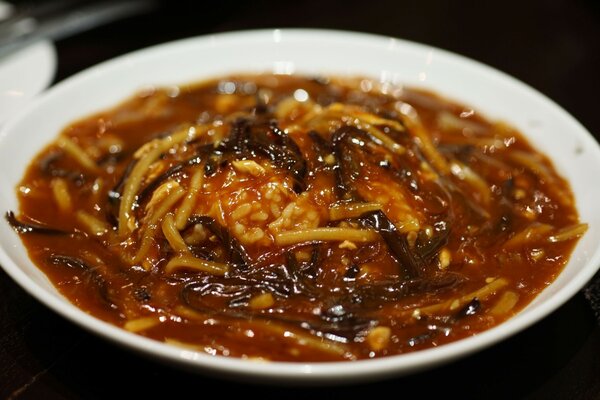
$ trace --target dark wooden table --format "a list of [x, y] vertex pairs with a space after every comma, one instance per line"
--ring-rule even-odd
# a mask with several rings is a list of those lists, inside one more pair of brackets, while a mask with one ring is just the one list
[[[241, 388], [246, 395], [281, 398], [306, 396], [366, 397], [378, 394], [396, 399], [408, 396], [455, 398], [485, 398], [600, 399], [600, 328], [584, 296], [579, 294], [539, 324], [494, 347], [455, 363], [417, 375], [364, 385], [310, 389], [255, 386], [224, 382], [182, 372], [134, 355], [85, 332], [46, 309], [17, 286], [4, 272], [0, 272], [0, 398], [37, 399], [154, 398], [207, 397], [205, 390], [216, 389], [229, 396]], [[150, 14], [127, 19], [56, 43], [59, 62], [56, 82], [96, 63], [133, 50], [178, 38], [231, 30], [278, 27], [315, 27], [365, 31], [413, 40], [451, 50], [486, 63], [517, 77], [558, 102], [584, 124], [596, 137], [600, 138], [600, 92], [600, 2], [595, 0], [443, 1], [337, 1], [315, 0], [234, 2], [226, 0], [210, 2], [165, 0], [161, 7]]]

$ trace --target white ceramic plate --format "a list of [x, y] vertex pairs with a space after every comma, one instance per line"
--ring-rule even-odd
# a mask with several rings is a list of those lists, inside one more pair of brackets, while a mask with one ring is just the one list
[[147, 49], [99, 65], [58, 84], [24, 110], [0, 132], [0, 210], [17, 210], [15, 187], [32, 157], [66, 125], [75, 119], [114, 105], [143, 87], [184, 83], [234, 72], [263, 72], [367, 75], [388, 82], [410, 84], [428, 88], [472, 106], [492, 118], [507, 121], [524, 132], [537, 147], [552, 158], [558, 170], [571, 181], [582, 220], [590, 223], [590, 229], [579, 243], [563, 273], [530, 306], [513, 318], [497, 327], [470, 338], [432, 349], [409, 354], [367, 361], [327, 363], [258, 363], [237, 359], [217, 357], [173, 347], [132, 334], [96, 319], [75, 307], [58, 293], [44, 275], [31, 262], [19, 238], [6, 223], [0, 223], [0, 261], [5, 270], [32, 295], [57, 312], [79, 325], [103, 337], [152, 357], [194, 370], [231, 377], [300, 383], [313, 382], [352, 382], [410, 373], [458, 358], [491, 345], [520, 331], [544, 317], [568, 300], [592, 277], [600, 264], [600, 186], [596, 183], [600, 172], [600, 148], [588, 132], [559, 106], [526, 85], [500, 72], [478, 63], [442, 50], [397, 39], [354, 33], [312, 30], [268, 30], [230, 33], [189, 39]]
[[[6, 57], [0, 57], [0, 124], [9, 118], [18, 110], [49, 85], [54, 77], [56, 66], [56, 56], [54, 47], [50, 41], [41, 41], [20, 50]], [[8, 3], [0, 1], [0, 22], [8, 17], [12, 11], [12, 6]]]

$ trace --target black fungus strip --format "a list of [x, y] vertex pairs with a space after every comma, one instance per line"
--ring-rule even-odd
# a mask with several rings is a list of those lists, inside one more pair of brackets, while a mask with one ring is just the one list
[[272, 120], [270, 123], [271, 132], [278, 138], [279, 145], [291, 151], [295, 155], [298, 160], [302, 160], [302, 154], [300, 149], [296, 143], [292, 140], [288, 134], [280, 129], [278, 125], [276, 120]]
[[67, 235], [72, 232], [68, 232], [36, 223], [26, 223], [18, 220], [15, 215], [12, 211], [6, 211], [5, 218], [11, 227], [19, 234], [26, 234], [33, 233], [37, 234], [54, 235]]
[[55, 177], [64, 178], [73, 182], [79, 187], [83, 185], [86, 180], [86, 175], [79, 171], [72, 171], [61, 168], [54, 165], [56, 161], [57, 161], [63, 156], [63, 152], [52, 152], [47, 155], [40, 160], [38, 164], [41, 172], [46, 175], [51, 177]]
[[344, 275], [344, 281], [347, 282], [354, 282], [356, 278], [360, 272], [360, 266], [354, 263], [349, 266]]
[[128, 178], [136, 164], [138, 160], [133, 158], [128, 164], [123, 173], [114, 187], [108, 192], [108, 196], [109, 202], [120, 201], [124, 187], [126, 179]]
[[408, 340], [407, 343], [410, 347], [414, 347], [416, 346], [432, 340], [437, 336], [439, 335], [439, 331], [435, 330], [430, 330], [424, 333], [413, 337]]
[[[310, 131], [308, 134], [312, 141], [312, 146], [315, 153], [317, 157], [316, 161], [323, 166], [328, 167], [325, 160], [328, 155], [333, 155], [333, 149], [330, 143], [323, 138], [318, 132], [314, 131]], [[317, 166], [313, 166], [313, 170], [317, 168]]]
[[215, 174], [219, 170], [221, 162], [223, 158], [223, 152], [215, 150], [207, 159], [204, 169], [204, 173], [207, 178]]
[[311, 258], [309, 262], [302, 270], [304, 274], [314, 280], [316, 277], [320, 268], [321, 263], [323, 258], [322, 255], [321, 244], [316, 244], [313, 246], [313, 250], [311, 254]]
[[122, 152], [119, 152], [115, 153], [108, 153], [100, 157], [96, 162], [97, 165], [101, 167], [106, 166], [112, 166], [116, 165], [119, 161], [124, 160], [126, 157], [126, 153]]
[[332, 136], [332, 141], [333, 151], [338, 165], [336, 169], [336, 189], [340, 198], [346, 200], [362, 200], [356, 189], [354, 183], [360, 175], [360, 161], [363, 157], [359, 157], [361, 153], [354, 151], [356, 147], [364, 147], [366, 143], [371, 140], [366, 132], [353, 126], [344, 126], [336, 131]]
[[422, 260], [426, 263], [431, 261], [439, 252], [442, 247], [447, 244], [449, 236], [450, 231], [449, 227], [438, 232], [429, 240], [422, 244], [417, 244], [417, 249]]
[[54, 265], [62, 265], [72, 269], [84, 271], [89, 271], [92, 269], [86, 263], [79, 259], [73, 257], [62, 255], [58, 255], [54, 254], [49, 257], [49, 261]]
[[52, 176], [54, 168], [53, 164], [63, 156], [62, 152], [51, 152], [45, 156], [39, 161], [38, 165], [42, 173]]
[[304, 181], [307, 171], [307, 162], [303, 157], [300, 149], [295, 141], [285, 132], [279, 128], [276, 121], [271, 121], [270, 126], [273, 133], [279, 140], [279, 145], [283, 151], [285, 158], [285, 162], [282, 163], [291, 173], [295, 181], [294, 189], [298, 194], [306, 189], [306, 185]]
[[152, 298], [151, 294], [150, 293], [147, 288], [142, 286], [134, 290], [133, 294], [135, 299], [143, 303], [149, 302]]
[[307, 322], [313, 330], [317, 330], [320, 334], [326, 333], [341, 337], [348, 341], [352, 341], [359, 336], [364, 336], [372, 327], [376, 325], [376, 320], [358, 315], [358, 309], [352, 305], [339, 303], [334, 300], [333, 305], [326, 307], [320, 316], [320, 320]]
[[100, 272], [96, 268], [92, 268], [83, 261], [74, 257], [63, 255], [52, 254], [48, 259], [51, 264], [58, 266], [62, 266], [81, 271], [83, 274], [88, 276], [90, 280], [96, 287], [101, 300], [110, 308], [117, 311], [119, 308], [115, 302], [111, 298], [111, 290], [106, 280]]
[[453, 320], [457, 321], [463, 318], [474, 315], [479, 311], [481, 307], [481, 303], [480, 302], [477, 298], [474, 298], [469, 302], [454, 315]]
[[228, 139], [225, 143], [225, 147], [224, 149], [226, 153], [232, 153], [236, 155], [236, 156], [240, 156], [246, 151], [248, 142], [251, 140], [250, 130], [251, 131], [250, 121], [245, 118], [239, 118], [233, 122], [230, 131]]
[[361, 246], [354, 252], [353, 257], [353, 262], [358, 265], [369, 263], [381, 258], [385, 253], [384, 245], [379, 242], [371, 242], [373, 243], [368, 243]]
[[[264, 315], [259, 311], [244, 309], [252, 295], [266, 289], [264, 282], [237, 278], [221, 278], [216, 282], [210, 282], [215, 277], [207, 277], [203, 280], [188, 282], [183, 288], [180, 295], [183, 303], [194, 310], [210, 315], [246, 320], [261, 320], [267, 322], [275, 322], [290, 325], [308, 331], [312, 334], [318, 336], [332, 335], [344, 342], [348, 342], [365, 333], [375, 323], [373, 319], [356, 316], [353, 312], [334, 302], [331, 307], [327, 307], [324, 313], [317, 317], [313, 315], [304, 317], [300, 316], [291, 317], [275, 314]], [[231, 299], [228, 303], [229, 307], [222, 309], [215, 309], [206, 298], [211, 296], [223, 299]]]
[[133, 158], [128, 164], [123, 173], [114, 187], [108, 191], [108, 218], [110, 223], [114, 226], [118, 225], [120, 202], [126, 179], [128, 178], [136, 164], [138, 160]]
[[[269, 128], [271, 135], [251, 135], [248, 144], [248, 149], [257, 154], [265, 156], [275, 165], [280, 168], [287, 170], [291, 174], [294, 179], [294, 190], [298, 193], [304, 191], [306, 187], [304, 180], [307, 170], [307, 166], [298, 146], [285, 132], [281, 131], [275, 122], [271, 122]], [[273, 135], [276, 140], [272, 140]]]
[[[294, 190], [299, 193], [305, 190], [306, 186], [304, 180], [307, 169], [306, 163], [296, 143], [284, 132], [279, 129], [275, 123], [271, 122], [267, 123], [252, 121], [246, 118], [240, 118], [233, 122], [229, 136], [216, 150], [222, 154], [221, 159], [227, 162], [236, 159], [253, 159], [257, 157], [264, 157], [278, 168], [288, 171], [294, 180]], [[211, 169], [216, 169], [211, 164]]]
[[388, 281], [384, 281], [358, 286], [352, 295], [361, 304], [365, 307], [375, 307], [383, 302], [391, 303], [396, 302], [408, 296], [412, 296], [426, 294], [436, 294], [456, 287], [465, 281], [463, 276], [455, 273], [446, 272], [442, 274], [438, 274], [425, 278], [417, 278], [400, 281], [394, 280]]
[[137, 197], [136, 204], [143, 204], [149, 197], [155, 189], [159, 187], [162, 183], [174, 175], [182, 171], [187, 167], [200, 164], [202, 157], [197, 155], [193, 157], [178, 164], [172, 166], [144, 187]]
[[405, 235], [400, 234], [395, 226], [381, 210], [376, 210], [362, 214], [358, 219], [362, 224], [377, 231], [385, 241], [391, 252], [403, 268], [408, 278], [415, 278], [424, 274], [425, 264], [420, 255], [412, 251], [409, 246]]
[[254, 115], [265, 115], [269, 110], [269, 105], [265, 103], [264, 99], [259, 95], [259, 91], [257, 89], [255, 96], [255, 105], [252, 111]]
[[[287, 266], [276, 265], [248, 271], [242, 275], [221, 277], [210, 275], [198, 276], [184, 285], [180, 294], [183, 303], [193, 309], [207, 314], [246, 320], [271, 320], [291, 325], [308, 331], [317, 336], [335, 336], [345, 342], [352, 341], [365, 334], [371, 327], [375, 326], [377, 320], [371, 312], [380, 308], [382, 303], [393, 303], [406, 296], [426, 293], [433, 294], [455, 287], [464, 279], [458, 274], [448, 273], [431, 277], [427, 279], [419, 278], [402, 282], [394, 281], [357, 286], [355, 292], [342, 296], [336, 295], [315, 286], [306, 300], [315, 307], [319, 307], [322, 311], [317, 315], [298, 315], [287, 317], [271, 313], [267, 316], [260, 311], [247, 309], [249, 299], [260, 293], [268, 292], [281, 299], [285, 299], [297, 295], [298, 283], [306, 272], [297, 262], [288, 259]], [[215, 301], [225, 301], [228, 306], [224, 308], [215, 308]], [[307, 295], [307, 289], [302, 287], [301, 295]]]
[[186, 227], [181, 231], [185, 231], [195, 225], [200, 224], [204, 226], [218, 238], [227, 254], [227, 260], [236, 268], [240, 270], [247, 270], [250, 263], [249, 257], [246, 251], [236, 238], [233, 237], [226, 228], [221, 226], [216, 220], [207, 216], [194, 215], [189, 218]]
[[285, 270], [293, 289], [293, 293], [297, 295], [314, 296], [316, 295], [316, 289], [314, 280], [315, 276], [314, 271], [318, 262], [318, 250], [314, 251], [308, 266], [302, 270], [293, 252], [286, 253], [286, 261]]
[[[371, 150], [367, 147], [369, 144], [377, 146], [387, 153], [392, 157], [395, 156], [382, 146], [380, 141], [365, 131], [353, 126], [343, 126], [333, 133], [331, 140], [334, 154], [337, 164], [335, 169], [336, 173], [336, 190], [339, 198], [343, 200], [363, 201], [355, 186], [355, 183], [361, 175], [361, 165], [366, 164], [376, 165], [387, 170], [392, 170], [394, 176], [396, 177], [406, 185], [414, 190], [417, 186], [416, 180], [408, 168], [399, 170], [395, 168], [393, 169], [388, 159], [375, 156]], [[401, 160], [395, 157], [396, 161], [400, 162]]]

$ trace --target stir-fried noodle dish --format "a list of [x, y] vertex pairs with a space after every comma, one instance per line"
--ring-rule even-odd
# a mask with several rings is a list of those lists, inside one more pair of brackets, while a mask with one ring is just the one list
[[146, 89], [118, 106], [72, 123], [33, 160], [17, 189], [21, 209], [5, 216], [24, 241], [31, 257], [64, 296], [87, 313], [140, 335], [213, 355], [280, 361], [329, 361], [374, 358], [434, 347], [476, 334], [497, 325], [523, 308], [559, 274], [587, 225], [579, 222], [571, 190], [546, 157], [535, 150], [518, 131], [506, 124], [488, 120], [474, 110], [429, 92], [358, 78], [320, 78], [264, 74], [230, 76], [193, 85]]

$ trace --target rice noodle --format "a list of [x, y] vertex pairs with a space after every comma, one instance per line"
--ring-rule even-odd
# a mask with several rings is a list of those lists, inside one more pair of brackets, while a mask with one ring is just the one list
[[455, 299], [451, 299], [444, 302], [423, 307], [419, 307], [418, 309], [421, 314], [436, 314], [453, 309], [457, 309], [475, 298], [483, 300], [495, 294], [499, 290], [508, 285], [508, 280], [504, 278], [498, 278], [475, 291]]
[[580, 223], [565, 227], [559, 230], [552, 235], [548, 237], [548, 241], [552, 243], [560, 242], [577, 238], [581, 237], [588, 229], [588, 223]]
[[54, 178], [50, 184], [55, 201], [61, 211], [64, 212], [70, 211], [72, 208], [72, 200], [68, 188], [67, 184], [65, 180], [61, 178]]
[[343, 357], [347, 359], [354, 359], [356, 358], [345, 345], [325, 338], [320, 338], [283, 327], [277, 324], [259, 321], [254, 322], [265, 330], [284, 338], [293, 340], [297, 345], [306, 346], [319, 351]]
[[140, 262], [145, 257], [151, 246], [154, 242], [154, 238], [158, 229], [156, 224], [167, 214], [178, 200], [185, 194], [185, 190], [180, 187], [176, 187], [159, 205], [156, 210], [150, 210], [145, 219], [145, 226], [142, 237], [142, 243], [138, 251], [133, 259], [133, 262]]
[[450, 168], [446, 160], [433, 143], [430, 136], [416, 115], [411, 117], [406, 115], [404, 122], [408, 131], [412, 134], [419, 144], [421, 149], [428, 160], [438, 173], [444, 175], [448, 175], [450, 172]]
[[512, 291], [505, 291], [501, 296], [497, 303], [490, 309], [490, 314], [498, 316], [503, 315], [507, 313], [513, 309], [517, 303], [519, 299], [519, 295]]
[[355, 105], [347, 105], [340, 103], [333, 103], [324, 110], [327, 111], [333, 111], [336, 115], [337, 118], [341, 118], [351, 116], [358, 120], [371, 126], [380, 125], [386, 125], [391, 127], [399, 132], [404, 132], [405, 130], [404, 126], [397, 121], [391, 119], [383, 118], [371, 113], [365, 112], [363, 108]]
[[111, 228], [107, 223], [82, 210], [78, 210], [76, 213], [77, 220], [84, 226], [86, 231], [96, 236], [101, 236], [108, 232]]
[[190, 185], [187, 196], [185, 197], [175, 215], [175, 224], [178, 229], [183, 229], [187, 222], [187, 220], [191, 214], [196, 201], [197, 196], [202, 187], [204, 179], [204, 163], [201, 163], [192, 176], [190, 180]]
[[378, 210], [382, 210], [382, 205], [378, 203], [343, 203], [341, 204], [336, 204], [329, 208], [329, 218], [333, 221], [350, 218], [354, 218], [358, 217], [366, 212]]
[[146, 330], [158, 325], [161, 322], [160, 319], [155, 316], [148, 317], [144, 317], [127, 321], [124, 325], [124, 329], [133, 332], [138, 332]]
[[181, 236], [175, 224], [174, 218], [172, 213], [168, 213], [164, 218], [162, 224], [162, 231], [170, 246], [176, 251], [180, 253], [189, 253], [188, 247], [184, 240]]
[[[132, 257], [130, 261], [132, 264], [141, 262], [146, 256], [155, 240], [156, 233], [159, 228], [155, 225], [149, 225], [144, 229], [142, 237], [142, 241], [140, 246], [136, 254]], [[143, 267], [148, 270], [148, 265], [144, 263]]]
[[538, 240], [540, 240], [551, 231], [554, 230], [552, 226], [548, 224], [539, 223], [535, 222], [530, 225], [526, 228], [514, 235], [514, 236], [504, 243], [503, 247], [506, 249], [510, 249]]
[[119, 209], [119, 219], [118, 232], [120, 237], [124, 238], [129, 232], [129, 222], [130, 214], [135, 197], [142, 183], [144, 175], [152, 163], [156, 161], [164, 150], [158, 146], [148, 152], [137, 162], [125, 183]]
[[[376, 126], [388, 126], [399, 132], [404, 132], [405, 128], [397, 121], [380, 117], [371, 113], [365, 112], [363, 108], [355, 105], [347, 105], [339, 103], [334, 103], [324, 108], [317, 106], [313, 107], [311, 111], [304, 116], [302, 123], [315, 127], [323, 120], [337, 121], [341, 119], [347, 124], [361, 129], [365, 129], [385, 147], [394, 153], [401, 155], [407, 152], [405, 148], [380, 130]], [[347, 118], [350, 114], [354, 118]]]
[[489, 184], [479, 175], [466, 165], [458, 161], [453, 161], [450, 165], [450, 170], [453, 175], [459, 179], [464, 181], [470, 184], [473, 188], [477, 190], [484, 205], [489, 205], [491, 198], [491, 192], [489, 188]]
[[94, 161], [87, 154], [84, 150], [69, 138], [65, 136], [61, 136], [57, 141], [57, 145], [62, 149], [68, 154], [82, 166], [88, 170], [95, 173], [99, 172], [99, 169]]
[[[254, 320], [244, 321], [256, 330], [257, 328], [278, 336], [284, 339], [293, 341], [296, 345], [309, 347], [312, 349], [322, 352], [344, 357], [347, 359], [355, 359], [356, 357], [346, 345], [323, 338], [316, 337], [281, 325], [272, 321]], [[178, 306], [175, 310], [176, 313], [187, 319], [198, 320], [205, 320], [207, 316], [188, 307]]]
[[513, 161], [521, 165], [536, 175], [547, 184], [549, 189], [559, 202], [564, 205], [568, 206], [572, 205], [573, 201], [571, 196], [557, 184], [557, 180], [554, 176], [549, 167], [544, 163], [544, 159], [541, 155], [534, 153], [528, 153], [513, 149], [511, 152], [507, 153], [509, 158]]
[[164, 152], [170, 148], [184, 141], [188, 141], [194, 139], [198, 133], [197, 129], [186, 128], [164, 138], [154, 140], [141, 147], [135, 154], [139, 159], [125, 182], [123, 193], [119, 209], [119, 219], [118, 232], [120, 237], [124, 238], [129, 231], [129, 220], [132, 216], [131, 211], [136, 196], [140, 188], [146, 173], [149, 168], [160, 156]]
[[196, 351], [204, 351], [204, 346], [197, 344], [190, 343], [181, 341], [177, 339], [167, 337], [164, 340], [165, 343], [175, 346]]
[[205, 260], [201, 259], [189, 254], [180, 254], [170, 260], [164, 268], [165, 273], [168, 274], [178, 271], [182, 269], [187, 270], [192, 270], [204, 272], [214, 275], [225, 275], [229, 270], [228, 264]]
[[299, 243], [315, 241], [338, 241], [342, 242], [346, 240], [353, 242], [370, 242], [379, 240], [379, 236], [375, 231], [371, 230], [348, 228], [326, 227], [316, 228], [280, 232], [275, 235], [275, 241], [277, 245], [282, 246]]
[[146, 217], [144, 222], [150, 225], [155, 224], [161, 220], [174, 206], [185, 194], [185, 190], [179, 186], [177, 186], [165, 197], [155, 210], [150, 209]]

